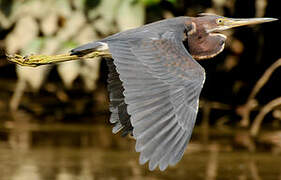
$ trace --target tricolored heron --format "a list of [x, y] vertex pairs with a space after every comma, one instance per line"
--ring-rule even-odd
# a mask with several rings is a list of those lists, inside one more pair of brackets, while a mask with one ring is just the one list
[[[226, 39], [225, 35], [218, 32], [235, 27], [273, 21], [277, 19], [271, 18], [260, 18], [240, 19], [228, 18], [211, 14], [202, 14], [198, 17], [178, 17], [160, 21], [153, 23], [134, 29], [115, 34], [104, 39], [81, 46], [72, 50], [71, 53], [80, 56], [92, 52], [103, 52], [104, 55], [113, 59], [107, 59], [107, 63], [109, 67], [108, 86], [110, 101], [110, 109], [111, 113], [110, 122], [115, 124], [113, 131], [114, 134], [123, 129], [123, 136], [131, 132], [136, 140], [136, 151], [140, 153], [140, 165], [149, 161], [149, 169], [154, 170], [158, 165], [161, 170], [165, 170], [167, 166], [176, 164], [182, 157], [191, 136], [198, 110], [199, 96], [205, 80], [205, 71], [196, 61], [196, 60], [214, 57], [224, 49]], [[184, 46], [183, 41], [187, 41], [187, 47]]]
[[[104, 39], [86, 44], [72, 50], [70, 55], [64, 56], [57, 56], [57, 60], [54, 59], [40, 62], [43, 64], [62, 61], [71, 60], [89, 55], [106, 57], [109, 69], [108, 86], [110, 101], [110, 112], [111, 110], [110, 122], [116, 124], [113, 128], [113, 133], [116, 133], [123, 129], [123, 135], [131, 133], [136, 140], [136, 151], [140, 153], [140, 165], [149, 161], [149, 169], [154, 170], [158, 165], [161, 170], [165, 170], [168, 165], [175, 165], [182, 157], [190, 139], [195, 122], [198, 110], [199, 96], [205, 80], [205, 70], [198, 64], [196, 60], [214, 57], [224, 49], [226, 39], [225, 35], [218, 32], [235, 27], [274, 21], [274, 18], [260, 18], [240, 19], [228, 18], [211, 14], [202, 14], [198, 17], [179, 17], [163, 20], [140, 27], [115, 34]], [[38, 65], [39, 60], [32, 64], [32, 60], [24, 57], [17, 56], [10, 59], [13, 61], [25, 65]], [[183, 41], [187, 42], [185, 47]]]

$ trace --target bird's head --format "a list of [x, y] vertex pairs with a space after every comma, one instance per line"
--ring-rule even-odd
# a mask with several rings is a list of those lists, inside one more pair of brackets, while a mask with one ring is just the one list
[[273, 21], [278, 20], [274, 18], [244, 18], [246, 19], [238, 18], [227, 18], [222, 16], [211, 14], [202, 13], [199, 16], [192, 19], [193, 28], [187, 36], [188, 48], [191, 55], [197, 60], [202, 59], [206, 59], [214, 57], [218, 54], [224, 49], [225, 43], [227, 37], [219, 32], [236, 27], [261, 23]]
[[201, 22], [207, 33], [218, 32], [236, 27], [250, 25], [257, 24], [274, 21], [278, 19], [274, 18], [229, 18], [213, 14], [205, 13], [201, 13], [198, 18], [199, 22]]

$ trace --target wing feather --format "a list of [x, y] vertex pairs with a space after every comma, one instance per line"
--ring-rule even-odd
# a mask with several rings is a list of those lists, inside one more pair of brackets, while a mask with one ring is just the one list
[[117, 73], [115, 65], [113, 63], [112, 59], [107, 59], [107, 64], [109, 69], [108, 80], [107, 78], [108, 84], [109, 95], [110, 103], [110, 107], [109, 109], [111, 113], [110, 120], [110, 122], [114, 124], [114, 126], [112, 130], [113, 133], [116, 133], [123, 129], [122, 135], [124, 136], [132, 132], [133, 127], [132, 127], [129, 114], [127, 112], [127, 106], [125, 103], [124, 94], [123, 96], [124, 89], [121, 81], [119, 78], [119, 74]]
[[107, 42], [114, 61], [113, 61], [120, 79], [122, 82], [124, 101], [120, 101], [119, 93], [114, 96], [117, 103], [124, 102], [127, 104], [127, 111], [130, 116], [130, 122], [134, 128], [132, 133], [136, 139], [136, 151], [140, 152], [140, 163], [143, 164], [149, 160], [149, 169], [154, 170], [158, 165], [162, 171], [169, 165], [174, 165], [181, 159], [188, 143], [195, 123], [198, 107], [198, 100], [205, 78], [204, 70], [190, 55], [185, 49], [180, 39], [175, 32], [165, 32], [167, 33], [157, 35], [157, 38], [142, 38], [117, 41], [111, 40]]

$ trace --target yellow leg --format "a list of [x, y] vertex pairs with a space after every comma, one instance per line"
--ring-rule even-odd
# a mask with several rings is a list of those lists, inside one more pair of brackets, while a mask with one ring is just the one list
[[108, 52], [103, 52], [95, 51], [82, 56], [68, 54], [52, 55], [38, 55], [22, 56], [17, 54], [13, 55], [7, 55], [7, 59], [11, 62], [18, 64], [18, 65], [35, 67], [41, 65], [52, 64], [66, 61], [75, 60], [81, 59], [98, 57], [99, 56], [110, 57], [110, 54], [106, 53]]

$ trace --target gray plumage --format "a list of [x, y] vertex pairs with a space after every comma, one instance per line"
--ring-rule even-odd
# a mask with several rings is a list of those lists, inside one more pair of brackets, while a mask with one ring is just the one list
[[93, 51], [102, 44], [106, 43], [108, 49], [112, 56], [113, 60], [107, 59], [109, 70], [108, 85], [110, 101], [110, 109], [111, 113], [110, 122], [115, 124], [113, 130], [114, 134], [124, 128], [123, 134], [133, 133], [133, 135], [136, 140], [136, 151], [140, 153], [140, 163], [143, 164], [149, 161], [149, 169], [154, 170], [158, 165], [161, 170], [165, 170], [167, 166], [176, 164], [182, 157], [191, 136], [198, 110], [198, 105], [199, 97], [205, 78], [205, 74], [204, 70], [192, 57], [185, 48], [182, 42], [184, 37], [184, 33], [189, 31], [191, 27], [186, 25], [185, 21], [191, 21], [186, 17], [179, 17], [154, 23], [135, 29], [119, 33], [96, 42], [90, 43], [72, 50], [72, 54], [78, 54], [82, 52]]

